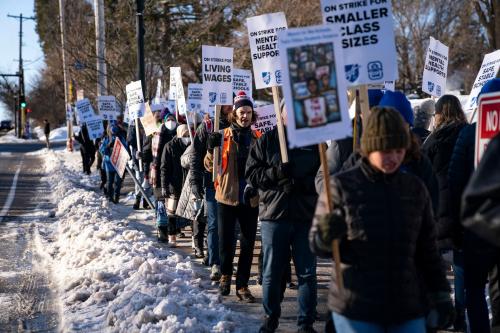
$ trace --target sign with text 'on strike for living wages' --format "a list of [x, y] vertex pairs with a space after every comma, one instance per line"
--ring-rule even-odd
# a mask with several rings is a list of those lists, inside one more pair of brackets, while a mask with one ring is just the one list
[[287, 24], [285, 15], [282, 11], [277, 13], [265, 14], [247, 19], [247, 26], [249, 37], [249, 41], [252, 57], [252, 61], [256, 87], [257, 89], [261, 89], [282, 85], [281, 66], [278, 45], [278, 39], [277, 35], [279, 31], [287, 29]]
[[500, 92], [482, 94], [479, 99], [478, 114], [478, 118], [476, 134], [475, 161], [476, 168], [486, 149], [488, 144], [494, 136], [495, 137], [500, 131]]
[[394, 33], [391, 0], [321, 0], [321, 4], [324, 23], [334, 25], [338, 31], [343, 50], [345, 67], [345, 77], [349, 86], [374, 83], [396, 80], [398, 75], [397, 68], [397, 58]]
[[500, 49], [491, 53], [485, 55], [481, 66], [471, 90], [468, 101], [465, 108], [467, 110], [471, 110], [477, 107], [478, 103], [478, 97], [479, 93], [486, 82], [496, 77], [496, 76], [500, 69]]
[[448, 60], [448, 47], [432, 37], [430, 37], [430, 41], [426, 57], [422, 81], [422, 90], [432, 96], [440, 98], [445, 93], [447, 76]]
[[211, 105], [233, 105], [233, 98], [232, 100], [233, 85], [232, 81], [233, 75], [233, 48], [202, 45], [202, 70], [203, 82], [204, 104], [208, 106]]

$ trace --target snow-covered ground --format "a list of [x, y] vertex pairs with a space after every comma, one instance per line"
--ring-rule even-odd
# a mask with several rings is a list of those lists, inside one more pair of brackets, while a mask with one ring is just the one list
[[32, 142], [36, 142], [39, 140], [31, 139], [22, 139], [18, 138], [15, 134], [15, 130], [13, 129], [9, 131], [5, 134], [6, 135], [0, 136], [0, 143], [19, 143]]
[[[56, 128], [50, 131], [49, 138], [50, 142], [63, 142], [67, 140], [67, 136], [68, 132], [67, 126], [63, 126], [63, 127]], [[39, 140], [44, 141], [45, 141], [45, 135], [42, 127], [38, 126], [34, 128], [34, 131], [39, 139]], [[79, 132], [79, 127], [77, 126], [73, 126], [72, 129], [73, 133], [75, 133]]]
[[130, 207], [108, 203], [100, 193], [94, 191], [98, 186], [98, 177], [81, 175], [79, 154], [62, 151], [48, 151], [43, 149], [47, 176], [44, 180], [49, 182], [53, 191], [52, 200], [55, 204], [56, 223], [40, 227], [42, 241], [50, 257], [52, 272], [60, 291], [61, 307], [61, 330], [67, 332], [219, 332], [256, 332], [257, 328], [249, 316], [230, 310], [222, 304], [219, 296], [204, 289], [196, 268], [190, 259], [164, 247], [158, 246], [156, 240], [129, 225], [129, 214], [144, 214], [140, 218], [146, 219], [151, 218], [151, 212], [133, 213]]

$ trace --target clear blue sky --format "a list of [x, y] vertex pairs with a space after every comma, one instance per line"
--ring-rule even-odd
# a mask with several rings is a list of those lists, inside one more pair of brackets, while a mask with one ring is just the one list
[[[14, 74], [18, 71], [19, 43], [19, 20], [13, 18], [7, 17], [8, 14], [18, 16], [22, 14], [29, 17], [34, 16], [34, 0], [0, 0], [0, 25], [1, 29], [0, 38], [0, 45], [1, 49], [0, 56], [0, 73]], [[39, 44], [38, 37], [35, 30], [35, 21], [31, 20], [24, 20], [23, 25], [23, 54], [25, 73], [25, 87], [28, 92], [31, 89], [32, 83], [38, 72], [45, 65], [42, 51]], [[0, 103], [0, 120], [8, 119], [9, 115], [6, 112], [6, 106]], [[17, 78], [9, 78], [17, 83]]]

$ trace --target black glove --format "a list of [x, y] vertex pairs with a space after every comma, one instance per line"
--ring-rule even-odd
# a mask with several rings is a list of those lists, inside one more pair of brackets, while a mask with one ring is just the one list
[[331, 243], [335, 239], [339, 239], [345, 236], [347, 232], [347, 226], [344, 215], [343, 210], [337, 208], [331, 213], [323, 215], [318, 217], [318, 224], [317, 224], [321, 239], [325, 243]]
[[293, 189], [293, 185], [291, 180], [287, 178], [284, 178], [278, 181], [278, 187], [281, 191], [286, 193], [289, 194], [291, 193]]
[[192, 191], [196, 199], [202, 199], [203, 197], [203, 190], [198, 184], [194, 183], [192, 185], [191, 183], [192, 189]]
[[258, 191], [254, 188], [249, 185], [246, 185], [243, 195], [243, 204], [248, 205], [250, 205], [250, 200], [258, 195]]
[[210, 133], [207, 140], [207, 147], [209, 151], [214, 151], [212, 150], [216, 147], [220, 147], [222, 142], [222, 134], [218, 132], [212, 132], [214, 133]]
[[444, 329], [450, 326], [454, 322], [455, 318], [455, 311], [454, 306], [449, 293], [445, 291], [431, 294], [430, 298], [433, 304], [433, 306], [431, 310], [428, 314], [426, 319], [427, 327], [435, 329]]
[[135, 158], [139, 160], [139, 159], [143, 159], [143, 153], [140, 151], [136, 151], [135, 156]]
[[284, 163], [280, 163], [280, 164], [276, 170], [276, 176], [278, 180], [284, 179], [287, 178], [291, 178], [292, 172], [291, 164], [288, 162]]

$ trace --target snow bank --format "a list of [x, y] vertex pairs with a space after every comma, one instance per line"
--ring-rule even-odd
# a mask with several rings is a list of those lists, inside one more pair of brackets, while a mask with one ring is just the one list
[[51, 151], [46, 154], [45, 167], [53, 192], [53, 202], [57, 203], [56, 208], [57, 225], [53, 242], [47, 242], [47, 248], [53, 259], [53, 273], [60, 288], [62, 309], [61, 330], [68, 331], [93, 332], [97, 331], [120, 332], [256, 332], [257, 326], [248, 324], [249, 317], [229, 310], [221, 303], [219, 297], [203, 289], [190, 260], [166, 248], [158, 247], [156, 241], [147, 237], [145, 233], [128, 228], [126, 218], [120, 217], [118, 211], [121, 207], [110, 204], [99, 194], [91, 190], [97, 187], [97, 176], [82, 176], [79, 172], [80, 167], [77, 153]]
[[2, 136], [0, 136], [0, 143], [19, 143], [32, 142], [36, 142], [39, 140], [30, 139], [26, 139], [18, 138], [15, 134], [15, 129], [11, 130], [4, 135]]
[[[49, 140], [52, 142], [65, 142], [67, 139], [68, 131], [67, 126], [63, 126], [63, 127], [52, 129], [49, 135]], [[34, 131], [39, 139], [39, 140], [44, 141], [45, 141], [45, 136], [43, 128], [39, 126], [38, 126], [34, 128]], [[79, 127], [77, 126], [73, 126], [72, 129], [73, 133], [75, 133], [79, 131]]]

